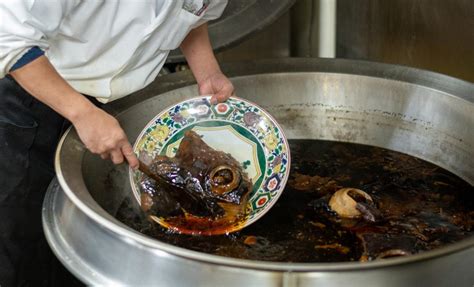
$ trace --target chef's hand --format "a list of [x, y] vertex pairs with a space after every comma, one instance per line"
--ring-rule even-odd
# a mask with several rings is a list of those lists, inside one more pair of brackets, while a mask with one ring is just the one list
[[41, 56], [28, 64], [10, 73], [19, 84], [34, 97], [47, 105], [67, 119], [75, 126], [80, 138], [85, 145], [91, 152], [99, 154], [104, 158], [109, 158], [116, 164], [123, 163], [124, 157], [132, 168], [138, 167], [138, 161], [124, 132], [116, 119], [94, 105], [82, 95], [73, 89], [61, 76], [51, 64], [46, 56]]
[[104, 159], [110, 159], [115, 164], [120, 164], [126, 160], [132, 168], [138, 168], [138, 160], [134, 153], [131, 145], [128, 140], [126, 135], [116, 119], [104, 111], [92, 105], [88, 113], [83, 113], [73, 120], [73, 124], [77, 131], [80, 138], [87, 148], [87, 149], [93, 153], [98, 154]]
[[225, 101], [234, 94], [234, 89], [233, 85], [227, 77], [223, 73], [218, 72], [206, 78], [201, 82], [198, 83], [199, 89], [199, 93], [202, 95], [212, 95], [211, 99], [211, 103], [214, 104]]

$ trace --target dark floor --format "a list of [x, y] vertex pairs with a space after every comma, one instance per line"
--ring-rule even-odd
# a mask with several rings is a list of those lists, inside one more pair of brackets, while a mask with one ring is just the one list
[[83, 283], [73, 275], [64, 267], [60, 261], [56, 259], [53, 265], [52, 269], [55, 276], [55, 279], [54, 286], [69, 287], [80, 287], [87, 286]]

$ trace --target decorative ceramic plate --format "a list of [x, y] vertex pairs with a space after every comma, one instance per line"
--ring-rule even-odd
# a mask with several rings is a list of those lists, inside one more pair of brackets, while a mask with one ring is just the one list
[[[144, 161], [155, 158], [158, 154], [174, 157], [186, 130], [192, 130], [203, 137], [204, 142], [214, 149], [229, 153], [242, 164], [244, 170], [253, 183], [253, 189], [250, 194], [247, 209], [247, 216], [244, 227], [250, 225], [263, 215], [276, 201], [282, 192], [286, 184], [290, 168], [290, 153], [286, 138], [281, 128], [271, 116], [260, 107], [246, 100], [233, 97], [225, 102], [214, 105], [210, 105], [210, 96], [204, 96], [181, 102], [165, 110], [149, 122], [138, 137], [134, 145], [134, 152]], [[140, 203], [140, 190], [138, 183], [145, 177], [141, 172], [130, 169], [130, 179], [135, 197]], [[243, 228], [241, 225], [226, 231], [230, 232]]]

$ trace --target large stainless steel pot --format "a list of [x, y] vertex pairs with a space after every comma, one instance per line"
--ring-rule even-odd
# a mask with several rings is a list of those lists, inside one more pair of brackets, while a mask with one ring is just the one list
[[[53, 182], [44, 203], [43, 219], [46, 234], [52, 248], [67, 268], [83, 281], [90, 284], [111, 285], [116, 284], [170, 286], [417, 286], [471, 286], [474, 282], [474, 237], [440, 249], [407, 257], [365, 263], [303, 264], [259, 262], [220, 257], [187, 250], [166, 244], [147, 237], [118, 222], [113, 216], [123, 199], [131, 195], [126, 166], [116, 167], [85, 151], [74, 130], [70, 130], [61, 141], [55, 158], [59, 183]], [[369, 144], [407, 153], [427, 160], [448, 169], [473, 184], [474, 178], [474, 84], [434, 73], [398, 66], [341, 60], [287, 59], [235, 65], [226, 68], [227, 73], [231, 75], [239, 96], [257, 102], [271, 112], [282, 125], [289, 138], [311, 138]], [[187, 73], [166, 75], [143, 91], [109, 106], [110, 110], [115, 113], [133, 142], [142, 128], [158, 111], [173, 103], [197, 94], [191, 75]]]

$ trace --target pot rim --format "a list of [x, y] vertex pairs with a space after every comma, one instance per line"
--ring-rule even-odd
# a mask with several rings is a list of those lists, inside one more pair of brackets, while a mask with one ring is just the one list
[[[75, 206], [79, 208], [84, 214], [104, 228], [116, 234], [132, 239], [130, 243], [140, 248], [144, 247], [159, 250], [178, 257], [210, 264], [238, 268], [274, 271], [294, 272], [323, 271], [327, 272], [338, 271], [377, 269], [390, 266], [408, 264], [432, 259], [474, 247], [474, 237], [469, 238], [437, 249], [408, 256], [377, 261], [363, 262], [307, 263], [295, 263], [258, 261], [225, 257], [203, 253], [175, 246], [153, 239], [130, 228], [117, 220], [112, 221], [102, 216], [78, 197], [76, 193], [72, 191], [65, 178], [61, 165], [61, 151], [67, 137], [78, 137], [76, 132], [71, 127], [62, 137], [57, 148], [55, 158], [55, 167], [58, 180], [62, 189]], [[448, 94], [465, 100], [469, 103], [474, 103], [474, 85], [469, 82], [432, 72], [406, 67], [388, 64], [383, 64], [364, 61], [343, 60], [335, 59], [293, 59], [297, 61], [304, 61], [308, 64], [316, 63], [315, 67], [306, 65], [308, 70], [290, 72], [310, 72], [339, 73], [376, 77], [390, 80], [403, 81], [416, 84], [416, 78], [409, 81], [404, 81], [408, 77], [421, 74], [421, 83], [417, 83], [424, 87], [440, 90]], [[281, 69], [290, 59], [286, 59], [281, 66], [282, 61], [262, 61], [262, 65], [272, 63]], [[451, 84], [445, 90], [441, 87], [444, 80]], [[86, 148], [82, 147], [78, 152], [84, 152]], [[325, 67], [322, 71], [316, 69], [321, 66]], [[267, 74], [271, 71], [265, 72], [256, 74]], [[434, 86], [427, 86], [430, 82]], [[341, 67], [346, 69], [338, 71]], [[244, 76], [251, 76], [251, 73]], [[373, 69], [368, 71], [367, 68]], [[98, 204], [99, 208], [103, 210]]]
[[[306, 263], [294, 263], [263, 261], [240, 259], [209, 254], [183, 248], [159, 241], [131, 229], [119, 221], [115, 222], [110, 221], [100, 215], [79, 199], [66, 183], [60, 171], [57, 176], [61, 187], [72, 203], [91, 219], [107, 230], [119, 235], [134, 240], [128, 242], [132, 245], [160, 250], [179, 257], [216, 265], [231, 267], [275, 271], [289, 271], [296, 272], [319, 271], [338, 271], [359, 270], [374, 269], [397, 265], [414, 263], [415, 262], [429, 260], [435, 258], [462, 251], [462, 250], [474, 247], [474, 237], [468, 238], [452, 244], [439, 248], [405, 257], [393, 258], [386, 260], [363, 262]], [[56, 165], [60, 167], [60, 162], [56, 159]], [[60, 145], [64, 144], [64, 136], [61, 140]]]

